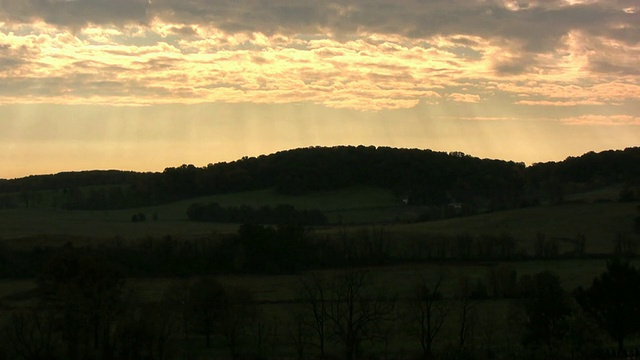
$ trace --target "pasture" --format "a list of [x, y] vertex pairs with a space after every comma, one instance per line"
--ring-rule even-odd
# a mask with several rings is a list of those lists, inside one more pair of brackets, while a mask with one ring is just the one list
[[[45, 206], [20, 207], [0, 210], [0, 238], [3, 246], [26, 249], [45, 246], [58, 247], [71, 240], [78, 246], [97, 245], [117, 239], [122, 241], [169, 236], [178, 239], [236, 233], [238, 225], [190, 222], [185, 212], [190, 204], [216, 202], [223, 206], [273, 206], [286, 203], [301, 209], [317, 209], [323, 211], [333, 224], [314, 229], [315, 234], [337, 236], [342, 232], [356, 233], [362, 230], [383, 229], [388, 240], [400, 243], [425, 242], [440, 236], [454, 237], [462, 234], [499, 236], [508, 233], [517, 243], [519, 248], [532, 253], [538, 234], [554, 239], [573, 239], [579, 234], [586, 235], [586, 254], [611, 254], [617, 237], [621, 233], [637, 242], [637, 235], [632, 235], [634, 217], [638, 215], [638, 202], [622, 203], [614, 201], [618, 191], [613, 188], [569, 196], [564, 204], [547, 205], [418, 223], [407, 222], [422, 211], [421, 207], [407, 206], [391, 192], [375, 188], [358, 187], [299, 196], [277, 195], [272, 189], [204, 197], [144, 208], [106, 211], [68, 211]], [[415, 332], [406, 313], [416, 289], [423, 281], [431, 287], [442, 279], [440, 290], [451, 312], [434, 347], [441, 353], [456, 343], [459, 320], [459, 293], [463, 282], [482, 283], [490, 291], [497, 286], [491, 272], [498, 270], [514, 273], [518, 277], [549, 271], [556, 273], [563, 288], [569, 292], [580, 286], [586, 286], [607, 267], [605, 257], [583, 257], [585, 258], [517, 259], [510, 261], [466, 261], [450, 260], [412, 263], [366, 268], [370, 276], [366, 289], [368, 297], [395, 298], [397, 302], [386, 338], [371, 350], [377, 354], [389, 351], [396, 355], [418, 353], [420, 349]], [[224, 287], [248, 291], [259, 315], [261, 325], [253, 324], [254, 329], [262, 329], [271, 335], [272, 357], [293, 356], [296, 351], [291, 343], [297, 314], [305, 309], [305, 300], [301, 290], [303, 281], [310, 278], [308, 272], [287, 275], [223, 274], [215, 276]], [[474, 310], [474, 335], [470, 338], [476, 351], [498, 350], [505, 355], [521, 347], [519, 328], [513, 324], [522, 320], [517, 300], [496, 296], [478, 302]], [[193, 280], [176, 278], [128, 278], [125, 285], [128, 293], [144, 303], [158, 301], [173, 283]], [[7, 314], [25, 304], [36, 284], [33, 279], [5, 279], [0, 282], [0, 306]], [[345, 269], [320, 269], [314, 273], [329, 280], [344, 273]], [[220, 352], [220, 346], [215, 350], [198, 350], [201, 356], [211, 356]], [[144, 213], [147, 219], [143, 222], [132, 222], [132, 215]], [[191, 342], [202, 342], [203, 338], [195, 337]], [[201, 343], [194, 344], [190, 347], [202, 349]], [[250, 341], [266, 341], [257, 336]]]
[[[257, 208], [266, 205], [290, 204], [299, 209], [317, 209], [325, 213], [332, 225], [316, 230], [328, 233], [375, 224], [384, 226], [389, 233], [401, 238], [415, 238], [440, 234], [454, 236], [459, 234], [486, 235], [508, 234], [520, 242], [521, 247], [529, 251], [538, 233], [544, 233], [547, 237], [574, 238], [579, 234], [584, 234], [587, 240], [587, 253], [610, 253], [617, 234], [630, 234], [633, 228], [633, 219], [637, 213], [637, 202], [621, 203], [613, 201], [617, 195], [618, 188], [610, 188], [569, 196], [566, 203], [500, 211], [470, 216], [415, 223], [408, 223], [423, 211], [420, 207], [406, 205], [388, 190], [366, 187], [355, 187], [346, 189], [313, 193], [302, 196], [279, 195], [272, 189], [202, 197], [152, 207], [103, 211], [73, 211], [44, 206], [21, 207], [12, 209], [0, 209], [0, 240], [11, 240], [44, 235], [62, 235], [106, 240], [115, 238], [124, 239], [170, 236], [177, 238], [199, 236], [215, 233], [235, 233], [237, 225], [231, 224], [201, 223], [188, 221], [186, 211], [190, 204], [216, 202], [223, 206], [240, 206], [245, 205]], [[145, 214], [147, 221], [132, 223], [132, 216], [140, 213]]]

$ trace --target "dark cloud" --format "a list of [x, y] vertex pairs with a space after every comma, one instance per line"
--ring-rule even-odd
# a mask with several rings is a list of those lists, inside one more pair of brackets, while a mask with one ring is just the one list
[[193, 36], [197, 36], [197, 32], [193, 27], [189, 26], [182, 26], [180, 27], [171, 27], [170, 30], [172, 33], [181, 36], [189, 37]]
[[532, 63], [532, 61], [526, 59], [521, 58], [515, 59], [509, 61], [499, 62], [493, 67], [497, 74], [502, 75], [515, 75], [525, 73], [529, 67]]
[[20, 66], [23, 65], [27, 64], [27, 62], [21, 59], [14, 58], [10, 57], [7, 57], [0, 55], [0, 71], [6, 71], [15, 69]]
[[156, 0], [153, 9], [166, 19], [180, 23], [197, 23], [212, 24], [228, 31], [257, 31], [268, 33], [282, 32], [291, 34], [304, 33], [311, 34], [327, 30], [338, 36], [351, 36], [361, 32], [391, 33], [414, 37], [426, 37], [439, 34], [446, 35], [465, 34], [486, 37], [504, 38], [521, 42], [524, 50], [538, 52], [551, 51], [560, 39], [572, 30], [581, 30], [596, 34], [602, 34], [631, 43], [640, 39], [640, 14], [624, 12], [630, 6], [628, 1], [607, 1], [569, 6], [561, 0], [538, 1], [536, 7], [520, 0], [520, 10], [514, 11], [504, 6], [503, 1], [457, 0], [426, 0], [422, 1], [402, 0], [346, 0], [331, 2], [303, 0], [295, 1], [253, 1], [221, 0], [213, 2], [206, 0]]
[[30, 59], [32, 52], [25, 48], [21, 47], [17, 48], [17, 49], [8, 44], [0, 44], [0, 71], [7, 72], [17, 70], [21, 67], [30, 64]]
[[598, 2], [570, 5], [561, 0], [515, 1], [508, 6], [501, 0], [340, 0], [333, 1], [299, 0], [75, 0], [0, 0], [0, 18], [13, 21], [27, 21], [41, 19], [55, 25], [81, 27], [89, 23], [106, 24], [145, 23], [156, 17], [182, 26], [174, 29], [177, 35], [194, 35], [189, 26], [199, 24], [215, 26], [229, 32], [251, 32], [295, 34], [313, 34], [329, 32], [339, 37], [350, 37], [362, 32], [390, 33], [413, 37], [427, 37], [440, 34], [445, 35], [463, 34], [517, 41], [523, 50], [538, 53], [552, 50], [561, 39], [572, 30], [580, 30], [634, 44], [640, 41], [640, 14], [636, 0], [602, 0]]
[[74, 28], [81, 28], [90, 23], [97, 24], [113, 24], [118, 25], [132, 23], [146, 23], [148, 19], [149, 0], [0, 0], [0, 18], [9, 21], [15, 21], [28, 22], [34, 20], [43, 20], [50, 24]]
[[618, 65], [602, 60], [591, 60], [590, 63], [590, 70], [595, 72], [609, 74], [614, 74], [622, 76], [640, 76], [640, 68], [633, 66]]

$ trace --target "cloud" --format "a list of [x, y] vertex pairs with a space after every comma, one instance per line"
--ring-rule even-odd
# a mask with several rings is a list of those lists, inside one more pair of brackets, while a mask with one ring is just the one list
[[231, 33], [241, 32], [248, 33], [259, 32], [267, 34], [330, 34], [345, 38], [366, 33], [395, 34], [415, 38], [431, 37], [437, 35], [474, 35], [486, 38], [502, 38], [520, 42], [526, 51], [541, 52], [552, 50], [561, 37], [574, 30], [605, 36], [632, 44], [640, 42], [640, 13], [628, 10], [638, 8], [630, 1], [603, 0], [572, 4], [564, 1], [503, 1], [433, 0], [429, 1], [397, 0], [341, 0], [329, 2], [310, 0], [255, 0], [251, 1], [223, 0], [212, 1], [206, 0], [86, 0], [64, 1], [38, 0], [0, 0], [0, 14], [6, 21], [27, 22], [39, 19], [51, 24], [76, 28], [94, 24], [147, 24], [156, 18], [166, 22], [185, 25], [175, 29], [188, 31], [188, 26], [197, 25], [213, 26]]
[[480, 96], [476, 94], [466, 94], [456, 93], [452, 93], [447, 95], [447, 98], [453, 101], [458, 102], [472, 103], [476, 103], [480, 101]]
[[0, 0], [0, 19], [11, 22], [30, 22], [41, 20], [49, 24], [63, 26], [78, 29], [91, 24], [113, 24], [122, 25], [130, 23], [145, 23], [149, 21], [148, 12], [150, 4], [149, 0], [76, 0], [72, 1], [50, 0]]
[[444, 98], [451, 101], [483, 104], [498, 92], [508, 97], [513, 105], [552, 106], [614, 105], [640, 98], [640, 76], [636, 66], [640, 53], [640, 18], [634, 1], [613, 0], [580, 2], [560, 0], [533, 1], [471, 0], [338, 0], [331, 2], [304, 0], [291, 1], [279, 0], [186, 0], [0, 0], [0, 102], [27, 102], [136, 104], [225, 102], [284, 103], [308, 102], [332, 107], [372, 110], [403, 108]]
[[518, 105], [539, 106], [555, 106], [564, 107], [584, 105], [604, 105], [605, 103], [600, 101], [586, 100], [563, 100], [556, 99], [552, 100], [519, 100], [514, 103]]
[[623, 126], [625, 125], [640, 126], [640, 116], [637, 116], [620, 114], [618, 115], [586, 115], [566, 118], [562, 119], [562, 122], [569, 125], [587, 125], [596, 126], [594, 125], [603, 126]]

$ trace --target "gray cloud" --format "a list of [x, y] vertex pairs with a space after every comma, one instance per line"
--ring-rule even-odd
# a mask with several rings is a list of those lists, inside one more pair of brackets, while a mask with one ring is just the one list
[[13, 71], [17, 70], [21, 67], [29, 64], [32, 53], [28, 49], [22, 48], [15, 49], [11, 46], [7, 44], [0, 44], [0, 71]]
[[616, 74], [622, 76], [628, 76], [626, 75], [635, 76], [640, 76], [640, 69], [634, 66], [629, 66], [613, 64], [609, 62], [602, 60], [595, 60], [590, 62], [590, 70], [596, 72], [604, 73], [609, 74]]
[[[312, 34], [329, 31], [338, 36], [350, 37], [360, 32], [392, 33], [413, 37], [426, 37], [434, 35], [468, 34], [494, 38], [503, 38], [520, 42], [526, 51], [541, 52], [551, 50], [564, 34], [576, 29], [634, 44], [640, 41], [640, 11], [624, 11], [638, 5], [636, 0], [607, 0], [570, 6], [559, 0], [536, 1], [536, 7], [525, 0], [516, 1], [520, 10], [505, 7], [503, 1], [483, 0], [343, 0], [332, 1], [300, 0], [294, 2], [283, 0], [151, 0], [0, 0], [0, 19], [26, 22], [37, 18], [59, 26], [82, 27], [89, 23], [107, 24], [145, 23], [155, 17], [182, 25], [202, 24], [213, 25], [229, 32], [252, 32], [296, 34]], [[188, 33], [189, 28], [180, 29]]]
[[45, 21], [50, 24], [74, 28], [80, 28], [85, 26], [89, 23], [100, 24], [109, 24], [146, 23], [148, 19], [149, 0], [0, 0], [0, 18], [7, 21], [28, 22], [36, 19]]

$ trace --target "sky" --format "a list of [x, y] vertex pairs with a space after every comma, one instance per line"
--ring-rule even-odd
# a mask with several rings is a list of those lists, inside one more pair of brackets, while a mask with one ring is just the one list
[[199, 166], [307, 146], [368, 145], [464, 152], [473, 156], [531, 163], [560, 160], [587, 152], [640, 146], [640, 0], [155, 0], [0, 0], [0, 178], [94, 169], [161, 171], [166, 167], [193, 164]]

